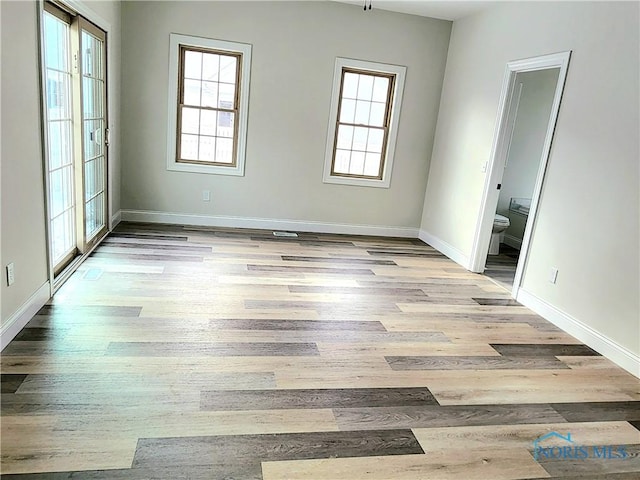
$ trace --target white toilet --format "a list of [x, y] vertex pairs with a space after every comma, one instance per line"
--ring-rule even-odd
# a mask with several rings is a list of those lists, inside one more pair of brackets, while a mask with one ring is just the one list
[[489, 255], [499, 255], [500, 238], [504, 231], [510, 226], [510, 222], [509, 218], [499, 214], [495, 214], [490, 244], [489, 249]]

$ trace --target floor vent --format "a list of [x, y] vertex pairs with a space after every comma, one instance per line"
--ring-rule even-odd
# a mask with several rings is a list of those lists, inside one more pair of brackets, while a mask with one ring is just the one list
[[294, 232], [277, 231], [273, 231], [273, 235], [277, 237], [298, 237], [298, 234]]

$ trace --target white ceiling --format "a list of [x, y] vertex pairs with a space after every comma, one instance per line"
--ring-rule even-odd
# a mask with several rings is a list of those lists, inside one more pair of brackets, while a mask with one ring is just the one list
[[[450, 0], [446, 1], [410, 0], [372, 0], [372, 8], [441, 19], [450, 20], [455, 20], [473, 14], [491, 7], [498, 3], [497, 1], [466, 1]], [[333, 0], [342, 3], [358, 5], [362, 8], [364, 5], [364, 0]], [[368, 6], [369, 0], [366, 0]]]

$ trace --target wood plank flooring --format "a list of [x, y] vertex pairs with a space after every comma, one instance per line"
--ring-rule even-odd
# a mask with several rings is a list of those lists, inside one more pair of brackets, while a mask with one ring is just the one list
[[[1, 471], [3, 479], [474, 479], [640, 479], [640, 381], [510, 298], [509, 292], [484, 276], [469, 273], [419, 240], [311, 234], [275, 238], [271, 232], [122, 223], [1, 353]], [[590, 455], [576, 458], [580, 447]]]

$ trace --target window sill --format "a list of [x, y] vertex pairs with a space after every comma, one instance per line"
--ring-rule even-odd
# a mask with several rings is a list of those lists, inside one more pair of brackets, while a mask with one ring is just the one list
[[211, 174], [216, 175], [239, 176], [244, 176], [244, 164], [239, 164], [235, 166], [224, 166], [177, 162], [174, 161], [169, 163], [166, 170], [190, 173]]
[[390, 188], [390, 176], [387, 176], [387, 178], [382, 180], [376, 179], [357, 178], [328, 175], [325, 175], [323, 179], [323, 183], [330, 184], [336, 184], [343, 185], [367, 187], [382, 188]]

